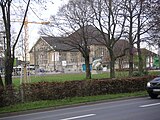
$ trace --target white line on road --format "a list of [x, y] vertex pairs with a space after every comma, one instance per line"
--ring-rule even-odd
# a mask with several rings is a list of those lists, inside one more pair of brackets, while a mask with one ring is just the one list
[[159, 105], [160, 105], [160, 103], [153, 103], [155, 104], [150, 104], [144, 105], [138, 106], [142, 108], [149, 107]]
[[73, 117], [62, 119], [59, 120], [71, 120], [81, 118], [90, 117], [95, 115], [97, 114], [87, 114], [89, 115], [85, 115]]

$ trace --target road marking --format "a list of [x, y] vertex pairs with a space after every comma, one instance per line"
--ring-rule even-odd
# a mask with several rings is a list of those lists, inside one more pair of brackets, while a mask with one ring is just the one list
[[159, 105], [160, 105], [160, 103], [153, 103], [155, 104], [150, 104], [144, 105], [138, 106], [142, 108], [149, 107]]
[[77, 116], [68, 118], [62, 119], [59, 120], [70, 120], [82, 118], [89, 117], [96, 115], [97, 114], [89, 114], [87, 115]]

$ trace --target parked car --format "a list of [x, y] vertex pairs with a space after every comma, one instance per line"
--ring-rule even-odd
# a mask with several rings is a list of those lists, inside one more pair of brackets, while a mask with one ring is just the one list
[[147, 91], [150, 97], [154, 99], [158, 97], [159, 94], [160, 96], [160, 77], [157, 77], [147, 83]]

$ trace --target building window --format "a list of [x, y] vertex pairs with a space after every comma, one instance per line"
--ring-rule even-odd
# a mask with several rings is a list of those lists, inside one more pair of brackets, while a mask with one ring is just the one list
[[77, 52], [71, 52], [71, 60], [70, 60], [72, 63], [76, 63], [78, 60]]
[[66, 61], [67, 57], [67, 53], [65, 52], [61, 52], [60, 56], [61, 54], [61, 61]]
[[102, 47], [99, 47], [99, 48], [95, 50], [95, 54], [94, 58], [98, 58], [107, 56], [107, 52], [106, 48]]

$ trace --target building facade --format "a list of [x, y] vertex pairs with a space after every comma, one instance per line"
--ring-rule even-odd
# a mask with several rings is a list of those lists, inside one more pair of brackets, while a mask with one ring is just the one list
[[[78, 72], [83, 71], [84, 59], [79, 51], [76, 50], [72, 51], [72, 50], [70, 51], [63, 49], [65, 47], [56, 41], [64, 38], [52, 37], [40, 37], [36, 44], [34, 45], [30, 51], [30, 64], [32, 64], [40, 67], [39, 68], [39, 69], [43, 69], [47, 71], [58, 71], [73, 72]], [[107, 62], [108, 55], [108, 51], [106, 47], [101, 45], [91, 45], [90, 48], [90, 61], [91, 65], [93, 61], [94, 60], [101, 57], [105, 63], [106, 62]]]
[[[30, 51], [30, 64], [33, 65], [38, 66], [38, 68], [47, 71], [51, 71], [72, 72], [76, 72], [85, 71], [85, 64], [84, 59], [82, 55], [78, 50], [76, 47], [76, 49], [72, 49], [72, 43], [75, 45], [81, 44], [82, 45], [84, 41], [82, 37], [86, 37], [88, 39], [86, 41], [88, 42], [87, 47], [89, 47], [90, 53], [89, 51], [90, 61], [91, 66], [92, 64], [95, 60], [100, 59], [100, 63], [102, 67], [107, 67], [105, 68], [109, 69], [110, 61], [109, 53], [107, 48], [103, 43], [104, 41], [102, 40], [103, 38], [97, 29], [96, 29], [92, 26], [87, 26], [83, 29], [87, 30], [82, 32], [82, 28], [78, 30], [66, 37], [55, 37], [41, 36], [36, 43], [32, 48]], [[129, 44], [127, 40], [118, 40], [115, 44], [113, 50], [115, 56], [122, 56], [120, 57], [116, 59], [115, 68], [118, 69], [129, 68], [129, 64], [128, 60], [129, 53]], [[152, 52], [145, 49], [144, 51], [142, 48], [143, 55], [146, 55], [142, 58], [146, 59], [143, 61], [147, 61], [144, 64], [145, 67], [152, 66], [149, 62], [153, 62], [153, 58], [157, 55], [153, 53]], [[137, 52], [135, 47], [133, 51], [134, 57], [137, 57]], [[134, 65], [135, 68], [137, 68], [137, 58], [135, 58]], [[126, 49], [128, 49], [128, 50], [126, 50], [124, 55], [125, 48]], [[63, 43], [67, 41], [69, 43]]]

